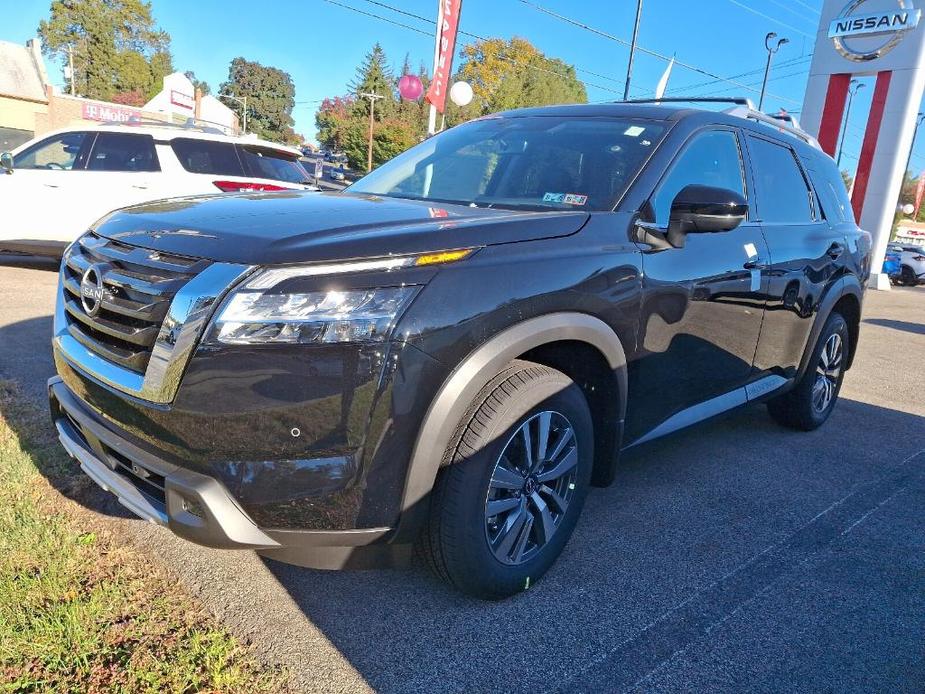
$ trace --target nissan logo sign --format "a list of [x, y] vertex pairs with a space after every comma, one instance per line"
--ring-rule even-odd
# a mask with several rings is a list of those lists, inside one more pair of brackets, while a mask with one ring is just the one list
[[104, 266], [100, 264], [94, 264], [87, 268], [81, 280], [80, 287], [80, 294], [82, 307], [88, 316], [94, 317], [99, 313], [104, 293], [103, 278]]
[[[870, 0], [852, 0], [830, 24], [827, 36], [833, 40], [834, 46], [843, 57], [855, 62], [867, 62], [883, 56], [895, 47], [902, 39], [906, 33], [918, 25], [922, 11], [913, 7], [910, 0], [898, 0], [898, 9], [889, 11], [854, 15], [855, 11]], [[851, 38], [868, 38], [883, 36], [885, 40], [879, 45], [862, 49], [848, 45]]]

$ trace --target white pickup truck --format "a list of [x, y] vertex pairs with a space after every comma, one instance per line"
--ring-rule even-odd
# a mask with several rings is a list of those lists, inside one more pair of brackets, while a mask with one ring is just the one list
[[60, 256], [66, 246], [108, 211], [137, 203], [180, 196], [260, 190], [318, 190], [310, 182], [310, 175], [299, 161], [300, 150], [246, 136], [235, 137], [207, 128], [145, 122], [68, 128], [45, 134], [0, 157], [0, 252]]

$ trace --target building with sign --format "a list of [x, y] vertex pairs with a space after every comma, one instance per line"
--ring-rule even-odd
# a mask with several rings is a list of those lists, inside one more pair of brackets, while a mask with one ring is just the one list
[[143, 107], [134, 107], [59, 93], [49, 82], [38, 39], [32, 39], [24, 45], [0, 41], [0, 151], [11, 150], [34, 137], [59, 128], [101, 122], [126, 122], [144, 118], [182, 123], [191, 118], [220, 129], [227, 134], [237, 134], [239, 130], [238, 120], [234, 111], [215, 97], [197, 94], [190, 80], [180, 72], [165, 76], [162, 90]]
[[850, 81], [855, 77], [875, 78], [872, 103], [867, 122], [852, 194], [852, 204], [858, 224], [874, 236], [872, 287], [889, 288], [888, 278], [880, 272], [914, 135], [917, 115], [925, 87], [925, 23], [922, 19], [922, 0], [824, 0], [801, 117], [803, 127], [815, 135], [825, 151], [834, 156], [843, 122]]

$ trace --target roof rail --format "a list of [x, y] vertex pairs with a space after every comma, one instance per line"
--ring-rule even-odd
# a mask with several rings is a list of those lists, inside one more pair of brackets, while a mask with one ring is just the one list
[[723, 111], [729, 115], [754, 120], [771, 126], [796, 137], [812, 147], [822, 150], [816, 139], [802, 129], [796, 119], [789, 114], [769, 115], [751, 108], [738, 106]]
[[753, 103], [748, 97], [664, 97], [660, 98], [630, 99], [618, 103], [631, 103], [635, 104], [656, 103], [724, 103], [734, 104], [742, 106], [746, 106], [751, 109], [755, 108]]
[[125, 121], [107, 121], [100, 124], [106, 126], [124, 126], [143, 125], [176, 129], [191, 130], [211, 134], [226, 134], [222, 129], [197, 123], [194, 118], [189, 118], [183, 123], [177, 123], [149, 117], [134, 117], [134, 116]]

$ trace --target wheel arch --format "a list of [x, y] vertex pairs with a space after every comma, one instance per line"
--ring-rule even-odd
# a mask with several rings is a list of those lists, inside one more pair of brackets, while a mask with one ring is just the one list
[[[606, 451], [612, 451], [609, 464], [595, 469], [595, 483], [606, 483], [608, 475], [612, 477], [626, 409], [627, 378], [626, 355], [618, 337], [611, 327], [599, 319], [584, 313], [560, 312], [529, 319], [503, 330], [475, 349], [457, 366], [444, 382], [431, 403], [421, 424], [408, 466], [402, 498], [400, 521], [393, 542], [413, 542], [426, 514], [426, 502], [443, 461], [443, 455], [456, 433], [458, 423], [475, 397], [502, 368], [516, 358], [533, 359], [555, 368], [562, 363], [557, 355], [568, 345], [580, 344], [586, 355], [596, 354], [594, 367], [587, 370], [589, 375], [603, 363], [613, 379], [597, 398], [605, 398], [607, 393], [616, 394], [616, 420], [612, 428], [613, 444], [596, 446], [595, 457]], [[582, 390], [587, 394], [594, 384], [586, 383]], [[588, 401], [593, 413], [594, 404]]]
[[847, 368], [852, 364], [858, 341], [861, 310], [864, 289], [855, 275], [846, 275], [831, 284], [821, 299], [816, 312], [816, 316], [803, 355], [797, 380], [803, 375], [808, 367], [812, 349], [816, 344], [827, 320], [833, 311], [837, 311], [843, 315], [849, 327], [850, 345]]

